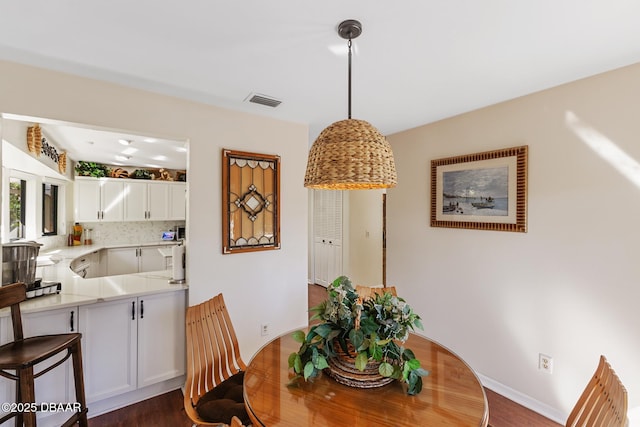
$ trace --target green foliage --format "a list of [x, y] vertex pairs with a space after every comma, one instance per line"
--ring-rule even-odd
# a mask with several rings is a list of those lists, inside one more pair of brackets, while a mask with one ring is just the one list
[[131, 178], [136, 179], [152, 179], [151, 174], [148, 170], [138, 169], [136, 169], [130, 176]]
[[99, 178], [100, 177], [108, 177], [110, 172], [108, 167], [104, 165], [99, 163], [83, 161], [79, 161], [75, 167], [75, 172], [80, 176], [87, 176]]
[[13, 233], [21, 224], [23, 202], [22, 199], [22, 184], [20, 180], [17, 182], [10, 182], [9, 200], [10, 220], [10, 230], [13, 237], [21, 237], [23, 236], [14, 235]]
[[321, 371], [329, 366], [327, 359], [336, 356], [334, 345], [338, 345], [346, 354], [351, 354], [347, 344], [349, 341], [355, 350], [355, 366], [363, 372], [369, 361], [374, 360], [380, 362], [379, 371], [380, 375], [400, 380], [408, 385], [408, 394], [413, 395], [419, 393], [422, 388], [422, 377], [428, 375], [428, 371], [422, 369], [419, 361], [411, 350], [403, 348], [400, 344], [407, 340], [410, 331], [416, 328], [423, 329], [420, 318], [404, 300], [389, 293], [361, 300], [347, 276], [340, 276], [327, 289], [327, 299], [309, 310], [315, 315], [311, 318], [322, 322], [311, 327], [306, 335], [303, 331], [293, 332], [293, 339], [301, 344], [298, 352], [290, 354], [288, 363], [296, 375], [292, 380], [292, 384], [299, 378], [306, 380], [316, 377]]

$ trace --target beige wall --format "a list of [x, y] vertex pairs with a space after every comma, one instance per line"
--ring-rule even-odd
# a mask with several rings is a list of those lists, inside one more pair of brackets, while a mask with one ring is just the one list
[[[307, 190], [302, 186], [308, 146], [308, 126], [221, 109], [115, 85], [6, 62], [0, 62], [0, 113], [18, 114], [130, 131], [137, 133], [189, 141], [189, 152], [187, 274], [190, 304], [195, 304], [223, 291], [238, 334], [243, 355], [246, 360], [270, 337], [305, 324], [307, 317]], [[282, 250], [222, 256], [221, 251], [221, 148], [281, 155], [282, 164], [281, 187], [281, 224]], [[260, 323], [269, 323], [272, 336], [260, 337]]]
[[345, 269], [346, 273], [355, 284], [371, 286], [382, 284], [382, 237], [383, 217], [382, 196], [385, 190], [361, 190], [346, 192], [348, 196], [348, 261]]
[[[388, 193], [388, 281], [395, 284], [423, 318], [426, 333], [462, 356], [494, 387], [563, 422], [594, 371], [601, 353], [607, 356], [628, 388], [630, 409], [640, 405], [640, 371], [637, 364], [640, 353], [640, 268], [638, 244], [640, 233], [640, 156], [638, 104], [640, 97], [640, 65], [636, 65], [389, 136], [396, 157], [399, 185]], [[429, 224], [430, 160], [525, 144], [529, 146], [528, 233], [518, 233], [431, 228]], [[554, 372], [550, 375], [537, 370], [539, 352], [554, 357]], [[626, 161], [630, 167], [629, 176], [621, 173]], [[616, 154], [617, 149], [628, 155], [627, 160]]]

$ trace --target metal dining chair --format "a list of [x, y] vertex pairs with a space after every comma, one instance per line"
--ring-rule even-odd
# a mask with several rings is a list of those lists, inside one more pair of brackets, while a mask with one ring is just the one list
[[566, 422], [566, 427], [621, 427], [626, 424], [627, 414], [627, 391], [604, 356], [600, 356], [600, 362], [593, 376], [574, 407]]

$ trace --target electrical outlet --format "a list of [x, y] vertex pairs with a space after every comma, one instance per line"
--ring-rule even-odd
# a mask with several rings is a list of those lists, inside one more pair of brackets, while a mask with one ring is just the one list
[[261, 324], [261, 336], [267, 336], [269, 333], [269, 326], [266, 322], [265, 324]]
[[550, 356], [540, 353], [539, 356], [539, 367], [538, 365], [539, 370], [541, 370], [550, 374], [553, 372], [553, 358]]

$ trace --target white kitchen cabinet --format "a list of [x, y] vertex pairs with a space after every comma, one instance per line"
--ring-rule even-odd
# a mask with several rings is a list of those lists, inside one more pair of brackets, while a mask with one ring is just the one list
[[143, 246], [141, 247], [135, 247], [113, 248], [107, 250], [106, 259], [106, 276], [128, 274], [141, 272], [166, 270], [165, 259], [157, 249], [168, 246]]
[[107, 250], [106, 263], [106, 275], [109, 276], [116, 275], [138, 273], [139, 261], [138, 257], [139, 247], [126, 247], [124, 248], [115, 248]]
[[93, 222], [102, 221], [107, 222], [122, 221], [124, 216], [124, 184], [121, 180], [104, 178], [76, 177], [74, 191], [74, 217], [76, 222]]
[[80, 325], [84, 338], [83, 348], [85, 364], [85, 388], [88, 402], [101, 400], [185, 374], [185, 312], [186, 298], [184, 290], [170, 292], [95, 304], [80, 307]]
[[137, 298], [128, 298], [120, 300], [93, 304], [79, 307], [80, 330], [83, 335], [83, 355], [86, 402], [98, 401], [136, 389], [137, 371]]
[[179, 291], [139, 297], [140, 313], [138, 324], [138, 387], [143, 387], [185, 374], [185, 329], [186, 295], [184, 291]]
[[75, 183], [74, 200], [75, 222], [115, 221], [153, 221], [186, 220], [186, 182], [137, 180], [133, 179], [109, 178], [75, 177]]
[[170, 203], [170, 197], [169, 184], [165, 182], [151, 181], [143, 181], [127, 180], [124, 184], [125, 189], [124, 216], [124, 221], [159, 221], [173, 219], [169, 217]]
[[174, 182], [169, 184], [169, 220], [186, 220], [186, 191], [187, 191], [185, 182]]
[[124, 184], [126, 200], [124, 206], [124, 220], [129, 221], [142, 221], [147, 219], [147, 186], [146, 182], [134, 181], [128, 181]]
[[313, 256], [314, 270], [314, 282], [321, 285], [326, 286], [336, 278], [343, 274], [343, 259], [342, 242], [343, 228], [342, 224], [343, 214], [343, 195], [341, 191], [329, 190], [314, 190], [313, 226], [314, 252]]
[[166, 264], [165, 259], [158, 249], [166, 246], [144, 246], [139, 248], [139, 254], [138, 259], [139, 263], [138, 268], [138, 272], [158, 271], [166, 269]]

